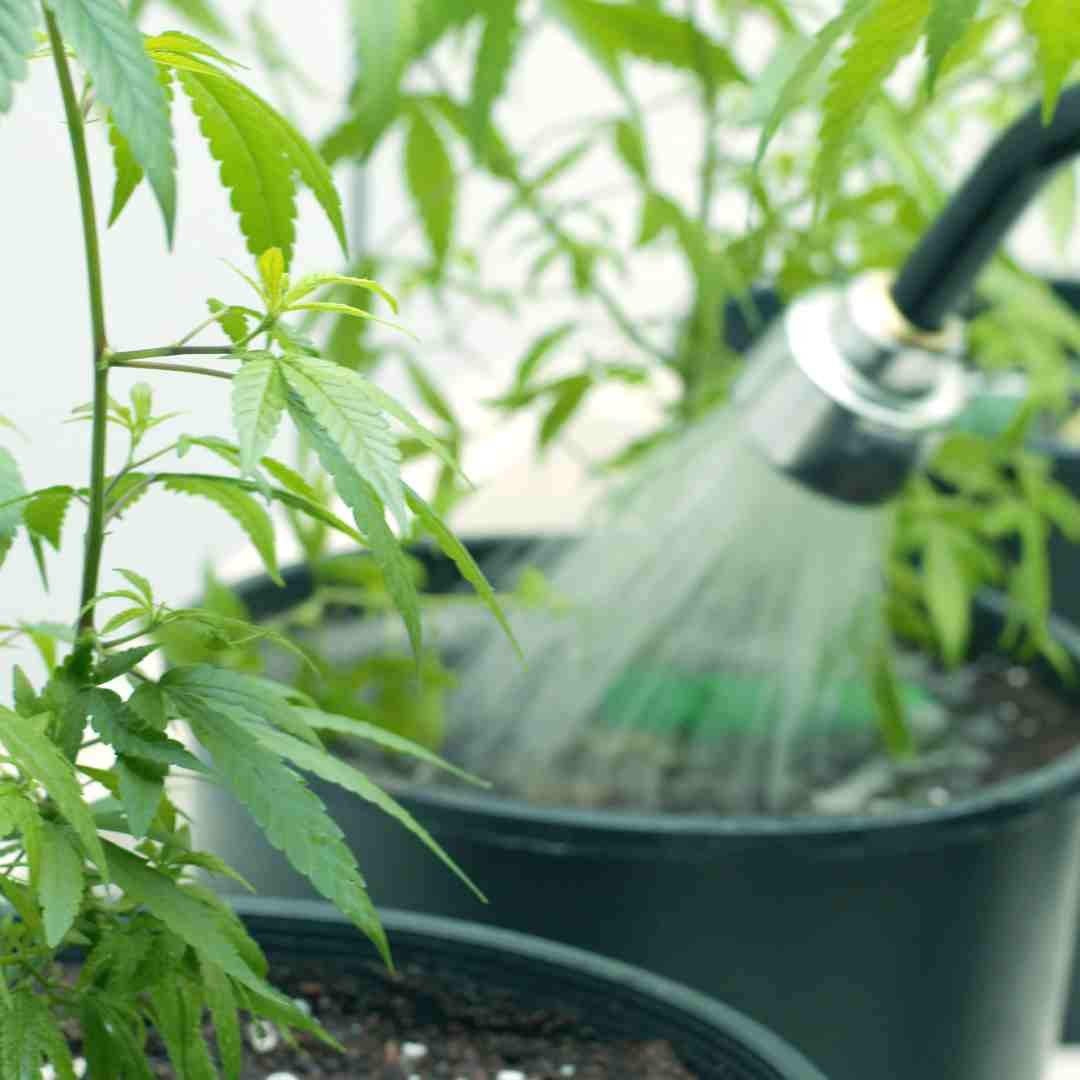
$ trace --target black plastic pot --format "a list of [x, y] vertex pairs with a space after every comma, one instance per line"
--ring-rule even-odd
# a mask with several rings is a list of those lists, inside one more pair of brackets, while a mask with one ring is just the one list
[[[313, 781], [356, 853], [378, 904], [473, 920], [555, 939], [637, 965], [709, 993], [769, 1026], [837, 1080], [1040, 1080], [1061, 1021], [1073, 945], [1080, 881], [1079, 752], [1028, 776], [941, 808], [909, 810], [886, 817], [797, 818], [729, 817], [543, 809], [512, 801], [403, 784], [394, 792], [487, 892], [491, 904], [482, 906], [429, 853], [384, 816], [334, 788]], [[190, 794], [198, 842], [227, 857], [265, 895], [310, 897], [308, 886], [261, 839], [245, 814], [218, 790], [196, 783]], [[302, 569], [292, 571], [284, 592], [263, 581], [242, 589], [255, 611], [266, 616], [303, 596], [311, 581]], [[976, 649], [992, 649], [1002, 619], [991, 603], [979, 612]], [[481, 562], [499, 556], [500, 545], [491, 541], [474, 545]], [[449, 577], [447, 566], [435, 558], [433, 579]]]
[[[441, 918], [392, 911], [381, 913], [398, 966], [416, 963], [429, 970], [470, 977], [495, 991], [510, 991], [531, 1007], [561, 1007], [579, 1014], [600, 1035], [611, 1038], [654, 1039], [668, 1041], [684, 1064], [702, 1080], [824, 1080], [820, 1073], [792, 1049], [756, 1023], [718, 1002], [647, 972], [576, 949], [527, 936]], [[252, 935], [273, 961], [325, 960], [336, 973], [349, 972], [362, 978], [374, 956], [370, 944], [328, 904], [241, 897], [235, 906]]]

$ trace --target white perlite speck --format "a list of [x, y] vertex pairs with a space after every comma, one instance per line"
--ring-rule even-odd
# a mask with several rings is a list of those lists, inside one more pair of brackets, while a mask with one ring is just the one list
[[559, 1069], [560, 1076], [569, 1077], [575, 1076], [577, 1067], [572, 1064], [564, 1064]]
[[278, 1046], [280, 1040], [278, 1032], [275, 1026], [271, 1023], [263, 1021], [253, 1021], [247, 1025], [246, 1031], [249, 1043], [255, 1052], [260, 1054], [269, 1053]]
[[505, 1069], [499, 1071], [496, 1075], [496, 1080], [527, 1080], [526, 1074], [518, 1070], [509, 1070]]
[[266, 1080], [299, 1080], [294, 1074], [285, 1072], [275, 1072], [266, 1076]]
[[312, 1008], [310, 1004], [305, 998], [299, 997], [292, 999], [295, 1007], [306, 1016], [312, 1016]]
[[403, 1042], [400, 1049], [402, 1057], [405, 1061], [412, 1062], [419, 1061], [426, 1057], [428, 1053], [428, 1049], [426, 1045], [422, 1043], [412, 1042]]

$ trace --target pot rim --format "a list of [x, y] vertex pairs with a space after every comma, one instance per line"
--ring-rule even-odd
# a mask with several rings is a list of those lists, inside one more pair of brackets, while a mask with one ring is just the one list
[[[591, 851], [604, 856], [702, 862], [765, 842], [771, 847], [784, 846], [804, 857], [862, 856], [868, 852], [937, 848], [1004, 827], [1024, 827], [1080, 791], [1080, 751], [1078, 747], [1038, 770], [1002, 781], [972, 795], [959, 797], [940, 807], [910, 807], [884, 815], [858, 814], [772, 816], [765, 814], [668, 813], [653, 811], [538, 806], [516, 798], [482, 794], [382, 777], [380, 783], [426, 817], [421, 822], [438, 837], [454, 835], [496, 846], [570, 855]], [[1080, 667], [1080, 631], [1061, 619], [1050, 619], [1055, 633]], [[245, 599], [269, 589], [280, 591], [262, 574], [230, 584]], [[985, 591], [977, 602], [991, 617], [1002, 619], [1008, 602], [1001, 593]], [[307, 565], [298, 564], [281, 571], [287, 586], [301, 587], [311, 578]], [[522, 544], [528, 536], [475, 536], [465, 542], [472, 545]]]
[[[786, 1080], [825, 1080], [824, 1076], [797, 1051], [765, 1027], [722, 1002], [651, 972], [592, 952], [529, 935], [462, 920], [382, 908], [378, 915], [394, 949], [394, 938], [409, 940], [414, 944], [447, 943], [473, 952], [510, 954], [514, 959], [552, 970], [553, 977], [574, 976], [608, 984], [615, 994], [625, 994], [633, 1003], [645, 997], [701, 1025], [724, 1034], [772, 1068]], [[296, 924], [313, 924], [342, 931], [351, 939], [369, 946], [355, 925], [328, 902], [265, 897], [229, 896], [227, 901], [257, 936], [260, 922], [277, 933], [297, 933]]]

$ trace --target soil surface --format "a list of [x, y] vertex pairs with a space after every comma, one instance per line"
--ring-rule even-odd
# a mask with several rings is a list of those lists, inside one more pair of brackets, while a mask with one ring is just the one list
[[[990, 654], [952, 672], [930, 667], [920, 656], [906, 658], [904, 679], [925, 691], [930, 705], [911, 716], [918, 743], [918, 751], [906, 760], [888, 754], [872, 715], [864, 723], [821, 730], [786, 748], [790, 756], [778, 797], [765, 798], [763, 781], [775, 748], [767, 737], [728, 736], [725, 740], [679, 739], [677, 734], [644, 730], [614, 732], [598, 726], [584, 727], [578, 739], [554, 760], [527, 767], [510, 759], [470, 760], [468, 746], [455, 746], [452, 730], [443, 752], [449, 759], [494, 782], [494, 795], [522, 799], [538, 805], [687, 813], [817, 815], [860, 813], [885, 814], [909, 807], [938, 806], [1040, 768], [1080, 746], [1080, 707], [1037, 668]], [[430, 768], [387, 758], [380, 763], [394, 778], [442, 785], [459, 783]]]
[[[285, 963], [271, 958], [274, 984], [314, 1016], [345, 1050], [344, 1055], [302, 1032], [289, 1047], [272, 1024], [246, 1023], [243, 1080], [567, 1080], [696, 1080], [696, 1074], [684, 1068], [670, 1044], [660, 1041], [614, 1041], [603, 1037], [570, 1010], [532, 1008], [509, 993], [457, 976], [435, 975], [414, 965], [406, 965], [394, 976], [374, 962], [357, 975], [330, 971], [325, 962]], [[156, 1077], [176, 1078], [159, 1045], [153, 1043]]]

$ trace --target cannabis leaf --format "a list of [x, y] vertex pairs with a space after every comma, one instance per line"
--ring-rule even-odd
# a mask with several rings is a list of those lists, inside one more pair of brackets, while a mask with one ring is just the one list
[[979, 8], [980, 0], [932, 0], [927, 25], [928, 84], [932, 89], [949, 50], [963, 39]]
[[272, 519], [255, 499], [232, 484], [219, 482], [218, 478], [210, 476], [173, 475], [162, 477], [162, 485], [166, 490], [204, 498], [215, 503], [229, 514], [246, 533], [262, 559], [269, 575], [275, 583], [283, 585], [278, 565]]
[[360, 771], [325, 751], [270, 728], [249, 726], [249, 730], [263, 747], [280, 757], [290, 760], [298, 767], [359, 796], [394, 818], [415, 836], [461, 879], [465, 884], [481, 901], [486, 900], [477, 887], [406, 809]]
[[402, 79], [412, 57], [414, 44], [420, 27], [417, 0], [350, 0], [350, 13], [355, 41], [357, 64], [360, 75], [360, 97], [356, 104], [358, 115], [363, 116], [369, 144], [373, 142], [371, 136], [384, 130], [397, 108]]
[[27, 59], [35, 47], [34, 29], [37, 22], [37, 5], [31, 0], [0, 0], [0, 113], [6, 113], [13, 103], [13, 84], [25, 78], [27, 71]]
[[388, 591], [405, 624], [416, 658], [421, 656], [422, 634], [419, 599], [408, 559], [386, 522], [384, 506], [373, 488], [349, 461], [334, 440], [301, 401], [290, 402], [290, 413], [316, 453], [323, 467], [332, 478], [339, 495], [352, 512], [371, 552], [383, 573]]
[[215, 770], [225, 786], [246, 807], [274, 847], [283, 852], [295, 868], [307, 877], [322, 895], [336, 904], [375, 944], [389, 963], [388, 944], [354, 859], [340, 832], [320, 801], [297, 774], [275, 754], [265, 749], [249, 730], [237, 722], [236, 698], [243, 690], [225, 694], [184, 685], [184, 668], [167, 673], [161, 683], [212, 758]]
[[29, 531], [45, 540], [56, 550], [60, 549], [61, 532], [67, 511], [74, 496], [73, 489], [65, 487], [55, 487], [40, 491], [26, 504], [23, 513], [23, 521]]
[[836, 70], [832, 73], [823, 106], [823, 119], [819, 136], [820, 146], [816, 167], [818, 200], [823, 203], [833, 187], [839, 173], [841, 155], [872, 100], [896, 65], [919, 41], [928, 16], [930, 0], [879, 0], [854, 28], [853, 36]]
[[108, 879], [108, 870], [104, 853], [92, 815], [83, 798], [82, 791], [72, 765], [60, 752], [41, 727], [40, 720], [26, 720], [0, 706], [0, 739], [17, 768], [29, 779], [41, 785], [56, 805], [58, 810], [73, 828], [87, 854]]
[[23, 506], [20, 501], [24, 496], [24, 487], [18, 466], [13, 456], [4, 448], [0, 446], [0, 566], [2, 566], [6, 556], [12, 545], [23, 515]]
[[249, 354], [233, 379], [232, 396], [233, 417], [239, 440], [241, 472], [246, 475], [253, 472], [273, 440], [286, 405], [286, 386], [276, 357], [272, 353], [260, 354]]
[[[362, 376], [323, 359], [314, 357], [289, 356], [282, 360], [281, 368], [288, 385], [314, 420], [334, 443], [344, 459], [373, 490], [404, 528], [408, 523], [400, 475], [401, 456], [391, 429], [372, 392], [373, 384]], [[367, 533], [364, 524], [360, 523], [361, 531]]]
[[84, 888], [83, 859], [72, 845], [64, 829], [52, 822], [46, 821], [42, 823], [38, 891], [43, 907], [43, 920], [47, 944], [53, 949], [61, 942], [71, 927], [78, 912]]
[[421, 525], [432, 537], [444, 553], [452, 560], [464, 579], [474, 588], [477, 594], [496, 618], [520, 656], [520, 648], [494, 590], [481, 569], [467, 549], [434, 510], [416, 491], [406, 485], [405, 489], [407, 501]]
[[1048, 123], [1052, 117], [1063, 85], [1080, 54], [1080, 24], [1074, 4], [1067, 0], [1028, 0], [1023, 15], [1025, 27], [1037, 39], [1042, 68], [1044, 87], [1043, 116]]
[[755, 167], [759, 166], [770, 143], [784, 121], [802, 101], [808, 83], [829, 57], [834, 47], [851, 28], [858, 23], [877, 0], [848, 0], [842, 12], [832, 19], [817, 33], [795, 69], [784, 84], [775, 104], [761, 131], [756, 152]]
[[745, 81], [745, 77], [729, 51], [688, 20], [643, 6], [597, 0], [550, 0], [550, 7], [587, 51], [591, 53], [618, 84], [622, 85], [621, 59], [627, 56], [697, 74], [704, 63], [714, 83]]
[[437, 267], [444, 263], [450, 248], [456, 198], [457, 176], [452, 159], [438, 130], [421, 106], [411, 109], [410, 123], [405, 146], [406, 178], [410, 194], [416, 205]]
[[176, 72], [179, 83], [189, 98], [213, 157], [221, 163], [221, 174], [251, 253], [258, 257], [271, 248], [280, 248], [287, 266], [291, 260], [295, 238], [296, 177], [311, 189], [333, 228], [343, 251], [348, 249], [341, 201], [326, 163], [297, 130], [271, 106], [205, 55], [211, 47], [184, 35], [187, 45], [172, 34], [147, 40], [147, 53], [159, 64]]
[[172, 879], [148, 865], [144, 860], [106, 840], [104, 845], [112, 880], [131, 899], [142, 905], [199, 955], [208, 959], [241, 983], [264, 995], [277, 996], [244, 961], [233, 940], [233, 934], [223, 918], [211, 907], [175, 883]]
[[95, 92], [109, 110], [117, 128], [128, 144], [133, 158], [146, 173], [163, 214], [170, 244], [173, 236], [176, 208], [176, 162], [168, 104], [154, 64], [147, 56], [142, 39], [119, 0], [48, 0], [63, 36], [72, 46], [93, 80]]
[[486, 151], [484, 143], [490, 132], [490, 120], [494, 104], [505, 89], [521, 37], [521, 27], [517, 0], [502, 0], [502, 2], [489, 6], [485, 12], [485, 25], [476, 54], [469, 101], [469, 120], [470, 140], [479, 157], [483, 158]]

